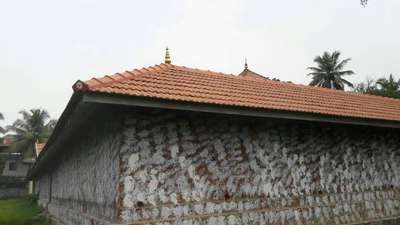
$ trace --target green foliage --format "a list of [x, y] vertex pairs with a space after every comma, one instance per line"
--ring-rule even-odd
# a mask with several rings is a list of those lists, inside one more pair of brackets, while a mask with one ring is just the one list
[[40, 214], [41, 211], [37, 205], [32, 202], [28, 197], [24, 199], [16, 199], [0, 200], [0, 224], [9, 225], [50, 225], [50, 220]]
[[368, 1], [369, 0], [360, 0], [361, 5], [365, 7], [367, 5]]
[[345, 59], [341, 61], [339, 60], [341, 52], [335, 51], [333, 53], [325, 52], [320, 56], [315, 57], [314, 61], [318, 65], [315, 67], [308, 67], [307, 69], [313, 71], [307, 75], [312, 76], [312, 80], [309, 85], [311, 86], [315, 86], [340, 90], [344, 90], [345, 85], [350, 86], [348, 87], [353, 87], [352, 83], [342, 78], [342, 77], [346, 75], [351, 75], [355, 73], [350, 70], [344, 70], [344, 68], [351, 59], [349, 58]]
[[[5, 129], [4, 128], [0, 126], [0, 133], [5, 133]], [[0, 120], [4, 120], [4, 117], [2, 113], [0, 113]]]
[[50, 120], [49, 121], [50, 117], [47, 111], [42, 109], [32, 109], [28, 111], [23, 110], [19, 112], [21, 114], [22, 118], [15, 121], [12, 125], [7, 127], [7, 130], [15, 133], [15, 141], [11, 147], [12, 152], [19, 152], [23, 154], [25, 158], [30, 158], [35, 156], [35, 151], [34, 146], [37, 141], [41, 142], [46, 142], [48, 137], [50, 136], [56, 124], [56, 120]]
[[388, 78], [382, 77], [376, 80], [376, 81], [369, 79], [364, 83], [359, 83], [354, 89], [355, 92], [381, 96], [395, 98], [400, 98], [400, 79], [396, 81], [392, 74], [390, 74]]

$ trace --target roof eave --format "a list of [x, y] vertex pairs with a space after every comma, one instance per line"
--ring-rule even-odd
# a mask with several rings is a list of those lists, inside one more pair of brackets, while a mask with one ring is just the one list
[[296, 120], [334, 123], [343, 124], [369, 126], [395, 128], [400, 128], [400, 121], [394, 121], [375, 119], [362, 118], [338, 116], [320, 114], [279, 110], [263, 109], [244, 107], [219, 105], [204, 103], [198, 103], [182, 101], [160, 99], [145, 97], [127, 96], [123, 95], [102, 93], [90, 92], [86, 92], [83, 97], [82, 101], [87, 102], [95, 103], [114, 104], [130, 106], [136, 106], [158, 108], [181, 110], [214, 113], [247, 116], [272, 118]]

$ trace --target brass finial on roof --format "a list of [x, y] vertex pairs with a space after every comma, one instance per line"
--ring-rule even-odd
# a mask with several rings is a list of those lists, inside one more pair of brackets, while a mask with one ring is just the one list
[[171, 64], [171, 60], [169, 51], [168, 46], [166, 47], [165, 62], [167, 64]]
[[245, 57], [245, 69], [248, 69], [247, 57], [246, 59]]

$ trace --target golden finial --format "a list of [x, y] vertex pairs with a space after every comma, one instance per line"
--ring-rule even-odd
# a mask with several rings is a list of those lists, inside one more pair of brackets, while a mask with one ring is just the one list
[[246, 59], [245, 57], [245, 69], [248, 69], [247, 57]]
[[171, 60], [169, 51], [168, 47], [166, 47], [165, 62], [167, 64], [171, 64]]

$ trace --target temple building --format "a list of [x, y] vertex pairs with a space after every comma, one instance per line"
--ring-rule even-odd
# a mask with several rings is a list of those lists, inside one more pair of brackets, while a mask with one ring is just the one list
[[227, 74], [173, 65], [168, 52], [164, 63], [140, 69], [131, 70], [85, 81], [77, 81], [73, 86], [73, 93], [55, 129], [28, 175], [35, 181], [35, 189], [40, 205], [46, 208], [50, 214], [67, 225], [105, 225], [118, 224], [185, 225], [284, 224], [292, 225], [313, 224], [400, 224], [400, 100], [295, 84], [266, 77], [250, 70], [248, 66], [239, 74]]

